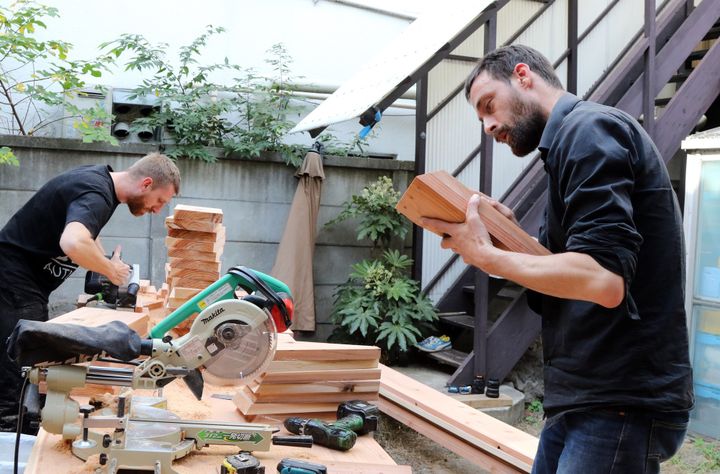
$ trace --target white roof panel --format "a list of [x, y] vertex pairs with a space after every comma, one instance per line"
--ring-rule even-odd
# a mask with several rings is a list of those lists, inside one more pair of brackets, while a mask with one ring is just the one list
[[420, 17], [412, 23], [384, 50], [297, 124], [290, 132], [306, 131], [320, 128], [357, 117], [386, 97], [408, 77], [420, 68], [451, 40], [471, 23], [493, 2], [489, 0], [447, 0], [437, 3], [438, 7], [429, 9]]

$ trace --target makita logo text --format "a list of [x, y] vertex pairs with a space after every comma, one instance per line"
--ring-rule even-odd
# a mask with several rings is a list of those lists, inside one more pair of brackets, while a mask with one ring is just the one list
[[208, 317], [200, 319], [205, 324], [209, 323], [211, 321], [218, 316], [224, 312], [226, 310], [222, 307], [221, 307], [211, 313]]

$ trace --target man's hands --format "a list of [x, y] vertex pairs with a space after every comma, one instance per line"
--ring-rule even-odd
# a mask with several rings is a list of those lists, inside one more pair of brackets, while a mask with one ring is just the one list
[[604, 268], [589, 255], [575, 252], [567, 252], [548, 255], [533, 255], [499, 249], [493, 245], [486, 227], [480, 218], [479, 207], [482, 198], [507, 218], [517, 223], [511, 210], [497, 201], [478, 195], [473, 195], [468, 204], [465, 223], [451, 223], [436, 219], [422, 218], [421, 226], [444, 236], [441, 243], [441, 247], [450, 249], [462, 257], [465, 263], [479, 268], [487, 273], [499, 276], [541, 293], [561, 298], [589, 301], [608, 308], [616, 307], [623, 301], [625, 288], [623, 277]]
[[126, 283], [129, 276], [130, 267], [121, 260], [121, 245], [117, 245], [110, 260], [113, 268], [113, 275], [105, 274], [106, 277], [115, 285], [120, 286]]
[[86, 269], [105, 275], [115, 285], [124, 285], [129, 275], [129, 266], [122, 261], [120, 256], [121, 246], [117, 246], [112, 258], [108, 259], [100, 249], [87, 228], [82, 223], [72, 222], [67, 224], [60, 239], [60, 246], [63, 251], [72, 261]]
[[461, 223], [453, 223], [431, 218], [422, 218], [421, 226], [444, 236], [441, 243], [442, 248], [449, 249], [461, 256], [466, 264], [473, 265], [489, 273], [494, 273], [488, 266], [504, 251], [494, 247], [487, 229], [480, 217], [479, 208], [481, 199], [490, 204], [504, 216], [513, 222], [517, 223], [512, 210], [497, 201], [481, 195], [476, 194], [471, 197], [468, 203], [465, 222]]

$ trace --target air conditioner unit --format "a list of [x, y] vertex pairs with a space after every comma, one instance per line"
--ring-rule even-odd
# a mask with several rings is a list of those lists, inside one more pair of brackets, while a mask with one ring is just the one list
[[133, 122], [139, 118], [150, 116], [157, 109], [156, 98], [152, 95], [148, 95], [140, 97], [134, 97], [131, 91], [127, 89], [114, 89], [112, 96], [112, 112], [114, 116], [112, 127], [112, 134], [120, 141], [124, 143], [158, 143], [161, 139], [161, 134], [159, 128], [138, 130], [133, 126]]
[[[112, 105], [112, 88], [104, 86], [96, 86], [83, 89], [79, 91], [71, 97], [66, 99], [66, 104], [74, 106], [83, 109], [90, 109], [99, 106], [107, 113], [111, 113]], [[81, 135], [76, 128], [75, 123], [80, 119], [76, 118], [70, 109], [66, 106], [63, 110], [64, 119], [60, 122], [59, 133], [58, 135], [63, 138], [69, 138], [80, 139]], [[110, 130], [111, 123], [99, 124]]]

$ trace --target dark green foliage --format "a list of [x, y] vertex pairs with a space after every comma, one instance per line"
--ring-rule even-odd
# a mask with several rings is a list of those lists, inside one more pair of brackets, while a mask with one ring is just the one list
[[341, 213], [326, 225], [333, 225], [350, 218], [359, 218], [358, 239], [371, 239], [375, 248], [382, 251], [381, 258], [364, 260], [354, 265], [347, 281], [339, 286], [334, 295], [334, 304], [331, 319], [338, 327], [330, 340], [338, 342], [350, 342], [380, 345], [386, 357], [392, 352], [405, 352], [432, 328], [437, 316], [430, 299], [421, 294], [418, 282], [407, 276], [413, 260], [397, 250], [387, 249], [393, 237], [405, 237], [407, 230], [407, 223], [395, 209], [400, 194], [393, 188], [390, 178], [383, 176], [346, 202]]
[[396, 249], [383, 252], [383, 258], [376, 260], [364, 260], [352, 266], [352, 271], [347, 282], [339, 286], [336, 292], [332, 321], [337, 324], [346, 332], [351, 335], [358, 333], [363, 340], [379, 344], [385, 349], [392, 349], [396, 343], [402, 351], [407, 351], [409, 347], [416, 343], [424, 330], [429, 330], [437, 317], [430, 301], [420, 294], [417, 282], [405, 275], [412, 262], [410, 258], [401, 254]]
[[400, 197], [400, 193], [395, 190], [391, 178], [382, 175], [376, 182], [363, 189], [360, 195], [353, 195], [349, 201], [345, 202], [341, 213], [334, 219], [328, 222], [325, 226], [331, 226], [351, 218], [357, 218], [361, 221], [357, 229], [357, 240], [369, 239], [377, 246], [384, 248], [388, 247], [391, 239], [395, 236], [401, 238], [405, 236], [408, 230], [407, 221], [396, 211], [395, 207]]
[[[224, 62], [204, 66], [199, 62], [210, 38], [225, 31], [222, 27], [208, 26], [203, 34], [179, 50], [179, 65], [175, 68], [166, 56], [167, 44], [151, 45], [143, 36], [126, 34], [114, 41], [101, 45], [117, 57], [127, 53], [133, 55], [126, 64], [126, 70], [149, 71], [152, 76], [144, 80], [142, 85], [134, 89], [131, 98], [153, 96], [158, 110], [150, 116], [136, 120], [132, 127], [166, 127], [175, 140], [175, 147], [168, 151], [169, 156], [215, 161], [215, 156], [205, 147], [221, 147], [228, 153], [236, 153], [249, 157], [257, 157], [264, 152], [278, 152], [290, 164], [298, 165], [305, 153], [304, 147], [284, 144], [281, 140], [293, 124], [287, 117], [297, 109], [289, 102], [292, 91], [289, 64], [293, 62], [281, 44], [273, 45], [265, 62], [271, 66], [273, 76], [261, 76], [232, 63], [226, 58]], [[232, 72], [235, 76], [231, 84], [223, 84], [212, 81], [217, 72]]]

